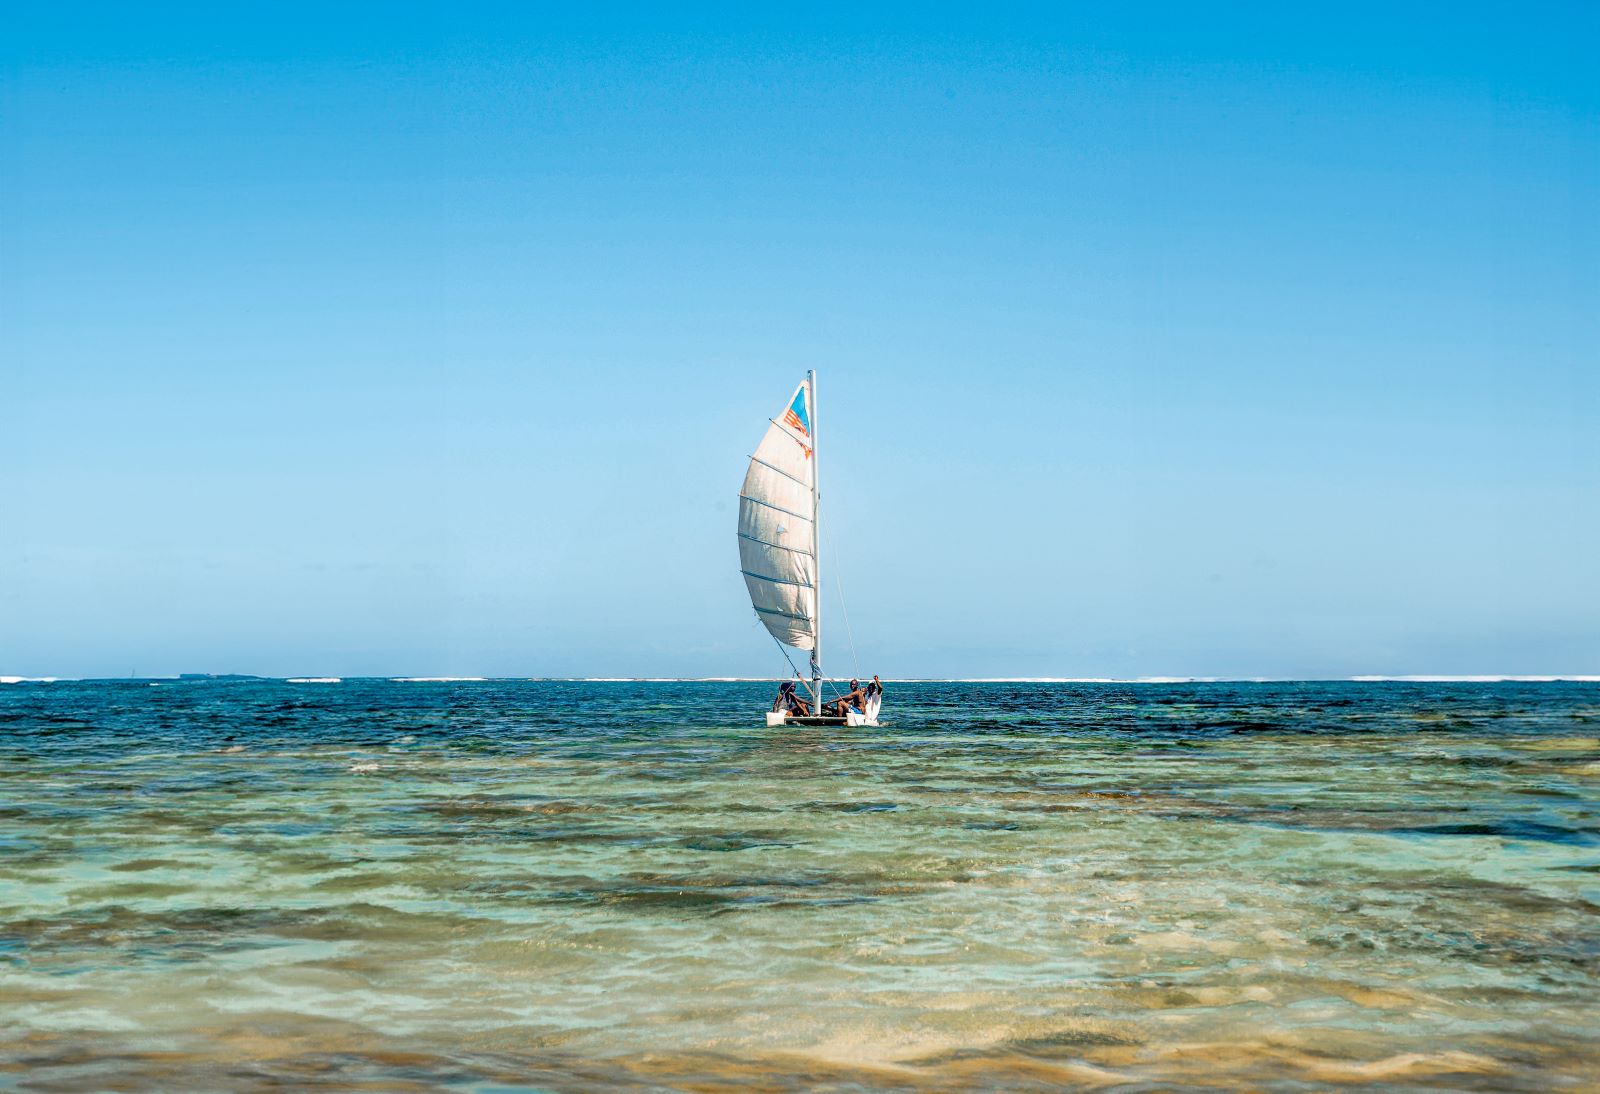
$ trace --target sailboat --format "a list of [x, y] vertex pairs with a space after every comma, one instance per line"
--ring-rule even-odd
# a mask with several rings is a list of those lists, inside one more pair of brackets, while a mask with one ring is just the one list
[[810, 715], [799, 715], [781, 710], [767, 713], [767, 725], [876, 725], [881, 695], [867, 697], [861, 711], [847, 710], [841, 715], [820, 714], [824, 698], [822, 644], [816, 379], [814, 369], [802, 380], [780, 416], [768, 419], [768, 427], [750, 462], [739, 497], [738, 540], [741, 568], [756, 616], [779, 644], [809, 653]]

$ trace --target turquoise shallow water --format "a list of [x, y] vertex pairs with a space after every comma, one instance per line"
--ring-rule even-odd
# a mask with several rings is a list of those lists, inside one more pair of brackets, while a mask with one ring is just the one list
[[18, 1089], [903, 1089], [1216, 1088], [1591, 1089], [1600, 1060], [1600, 686], [1589, 684], [891, 685], [881, 729], [766, 730], [766, 684], [284, 682], [27, 683], [0, 688], [0, 1082]]

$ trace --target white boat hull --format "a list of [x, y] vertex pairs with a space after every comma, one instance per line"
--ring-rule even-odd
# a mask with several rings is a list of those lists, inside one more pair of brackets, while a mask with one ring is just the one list
[[771, 728], [782, 727], [787, 725], [800, 726], [824, 726], [833, 725], [853, 727], [879, 725], [877, 718], [849, 710], [842, 718], [835, 716], [793, 716], [783, 712], [767, 712], [766, 717], [766, 725]]

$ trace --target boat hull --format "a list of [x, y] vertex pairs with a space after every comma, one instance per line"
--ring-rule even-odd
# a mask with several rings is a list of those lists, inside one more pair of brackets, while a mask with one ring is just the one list
[[864, 714], [851, 711], [842, 716], [830, 715], [795, 715], [782, 712], [769, 712], [766, 716], [766, 726], [771, 727], [793, 726], [816, 727], [874, 726], [879, 725], [875, 718], [869, 718]]

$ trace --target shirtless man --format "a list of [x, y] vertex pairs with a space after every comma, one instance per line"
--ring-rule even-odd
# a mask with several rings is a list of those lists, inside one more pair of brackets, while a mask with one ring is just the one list
[[782, 711], [789, 714], [805, 715], [809, 714], [809, 705], [796, 694], [794, 682], [785, 680], [780, 686], [778, 695], [774, 702], [772, 710], [776, 712]]
[[858, 679], [851, 679], [851, 691], [832, 703], [827, 704], [827, 708], [831, 708], [831, 713], [837, 716], [842, 716], [846, 713], [847, 709], [859, 713], [863, 712], [865, 693], [861, 688]]

